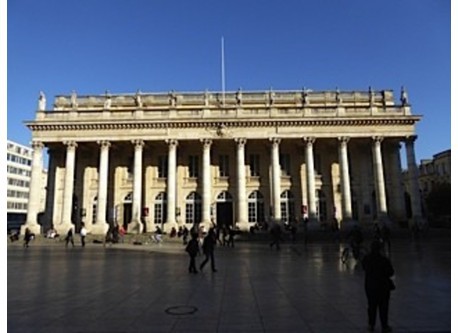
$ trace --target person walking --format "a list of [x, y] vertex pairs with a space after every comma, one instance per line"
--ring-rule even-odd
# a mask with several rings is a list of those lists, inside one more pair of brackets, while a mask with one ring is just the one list
[[211, 260], [211, 264], [212, 272], [217, 272], [215, 265], [214, 254], [214, 250], [216, 241], [215, 236], [214, 230], [215, 229], [211, 228], [206, 236], [205, 236], [202, 247], [204, 255], [205, 255], [205, 260], [201, 263], [200, 268], [201, 272], [209, 260], [210, 259]]
[[74, 228], [70, 228], [65, 238], [65, 243], [66, 241], [65, 245], [67, 249], [69, 243], [73, 244], [72, 245], [73, 248], [74, 246], [73, 229]]
[[395, 287], [391, 278], [394, 274], [394, 270], [390, 260], [381, 254], [382, 246], [381, 241], [374, 240], [371, 245], [371, 252], [362, 260], [362, 266], [365, 272], [365, 291], [368, 303], [368, 317], [369, 331], [373, 332], [375, 327], [377, 311], [378, 310], [383, 333], [391, 332], [392, 330], [388, 323], [388, 316], [390, 293]]
[[24, 239], [24, 243], [23, 247], [26, 248], [30, 247], [29, 246], [29, 244], [33, 237], [33, 235], [29, 228], [27, 227], [25, 230]]
[[83, 222], [81, 224], [82, 226], [80, 232], [81, 239], [81, 243], [82, 247], [85, 247], [85, 239], [87, 235], [87, 228], [86, 230], [85, 226]]
[[196, 261], [196, 256], [200, 253], [198, 239], [197, 241], [198, 235], [194, 233], [193, 232], [191, 240], [187, 243], [186, 247], [186, 251], [189, 255], [190, 260], [188, 269], [189, 273], [192, 273], [197, 274], [198, 272], [196, 268], [196, 264], [195, 259]]
[[277, 223], [275, 223], [272, 228], [271, 231], [272, 241], [270, 244], [271, 249], [275, 244], [277, 250], [280, 250], [280, 242], [282, 237], [282, 231], [281, 226]]

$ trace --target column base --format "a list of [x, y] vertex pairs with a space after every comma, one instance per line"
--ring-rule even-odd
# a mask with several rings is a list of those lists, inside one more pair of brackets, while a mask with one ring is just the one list
[[65, 237], [70, 229], [74, 230], [73, 231], [74, 236], [75, 234], [75, 225], [74, 225], [71, 223], [67, 223], [63, 224], [55, 225], [54, 227], [57, 233], [61, 236]]
[[236, 222], [235, 224], [238, 229], [243, 232], [248, 232], [250, 229], [250, 224], [248, 222], [244, 221], [239, 221], [241, 222]]
[[[426, 219], [421, 216], [414, 216], [408, 220], [409, 229], [415, 229], [422, 230], [426, 228], [428, 224]], [[21, 229], [22, 231], [22, 228]]]
[[36, 235], [41, 234], [41, 226], [37, 223], [27, 223], [20, 226], [20, 234], [24, 236], [26, 228], [28, 228], [32, 233]]
[[177, 222], [173, 221], [171, 221], [163, 224], [163, 231], [169, 234], [173, 227], [174, 228], [178, 231], [178, 226]]
[[92, 225], [90, 230], [91, 234], [98, 235], [106, 235], [107, 231], [108, 233], [109, 225], [104, 221], [102, 222], [97, 222], [96, 224]]
[[130, 233], [137, 234], [141, 234], [143, 231], [144, 230], [144, 226], [142, 222], [138, 220], [132, 220], [128, 225], [127, 232]]

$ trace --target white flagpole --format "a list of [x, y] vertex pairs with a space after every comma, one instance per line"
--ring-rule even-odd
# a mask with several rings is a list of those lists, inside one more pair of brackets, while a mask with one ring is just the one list
[[225, 72], [224, 53], [224, 37], [222, 37], [221, 40], [221, 71], [222, 89], [222, 101], [223, 107], [225, 104]]

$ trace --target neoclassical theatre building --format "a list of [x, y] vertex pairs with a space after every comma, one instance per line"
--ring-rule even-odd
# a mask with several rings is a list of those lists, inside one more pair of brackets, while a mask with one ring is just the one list
[[[397, 103], [392, 90], [374, 91], [370, 87], [368, 91], [314, 91], [310, 90], [284, 91], [187, 92], [114, 94], [88, 95], [56, 95], [52, 108], [47, 108], [44, 93], [40, 94], [35, 120], [25, 122], [32, 133], [33, 155], [30, 198], [26, 226], [36, 232], [53, 226], [61, 235], [74, 226], [77, 230], [83, 221], [92, 234], [104, 234], [111, 224], [123, 224], [130, 233], [149, 232], [160, 226], [166, 230], [179, 226], [200, 223], [207, 227], [212, 223], [233, 225], [247, 231], [255, 222], [300, 220], [308, 216], [310, 228], [328, 222], [335, 217], [344, 228], [349, 220], [364, 223], [382, 221], [415, 223], [422, 219], [414, 147], [416, 122], [422, 117], [413, 114], [405, 90]], [[38, 225], [41, 173], [44, 148], [49, 153], [47, 200], [43, 226]], [[407, 205], [402, 187], [401, 166], [401, 147], [404, 147], [412, 189]]]

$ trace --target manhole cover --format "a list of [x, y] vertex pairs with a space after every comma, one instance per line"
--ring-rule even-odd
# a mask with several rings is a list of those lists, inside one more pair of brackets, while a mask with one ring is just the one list
[[189, 315], [193, 314], [199, 310], [195, 307], [193, 306], [174, 306], [166, 309], [165, 312], [170, 315]]

